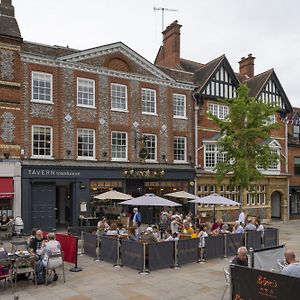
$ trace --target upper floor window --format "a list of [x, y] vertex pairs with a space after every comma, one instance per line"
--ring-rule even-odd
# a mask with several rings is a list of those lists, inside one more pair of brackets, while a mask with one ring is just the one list
[[208, 106], [208, 111], [213, 115], [219, 118], [219, 119], [223, 119], [223, 120], [227, 117], [228, 113], [228, 106], [218, 104], [210, 103]]
[[174, 162], [185, 162], [187, 161], [186, 156], [186, 137], [174, 137]]
[[32, 156], [35, 157], [43, 157], [48, 158], [52, 157], [52, 145], [53, 141], [52, 134], [52, 127], [48, 126], [41, 126], [35, 125], [33, 126], [32, 127]]
[[[281, 167], [279, 158], [271, 160], [270, 161], [268, 166], [265, 170], [261, 165], [259, 165], [256, 167], [263, 173], [269, 172], [274, 173], [274, 171], [280, 171], [280, 167]], [[280, 157], [280, 154], [281, 146], [279, 142], [275, 140], [272, 140], [268, 145], [270, 149], [271, 152], [277, 155], [277, 157]]]
[[274, 105], [282, 107], [283, 105], [283, 103], [280, 91], [278, 90], [276, 85], [274, 81], [270, 79], [266, 85], [259, 98], [265, 103], [269, 103], [270, 105]]
[[205, 154], [205, 168], [212, 169], [214, 169], [217, 165], [219, 163], [224, 162], [226, 157], [226, 153], [221, 151], [221, 147], [217, 144], [216, 143], [212, 144], [206, 144], [205, 147], [204, 156]]
[[128, 156], [127, 153], [128, 152], [127, 149], [128, 148], [127, 143], [127, 132], [124, 132], [112, 131], [111, 136], [112, 156], [112, 160], [119, 160], [126, 161]]
[[144, 147], [147, 149], [148, 153], [146, 159], [146, 160], [151, 161], [156, 161], [157, 159], [157, 139], [156, 135], [150, 134], [143, 134]]
[[144, 88], [142, 90], [142, 113], [149, 114], [156, 114], [156, 91], [152, 89], [148, 89]]
[[299, 176], [300, 176], [300, 158], [298, 157], [294, 157], [294, 175]]
[[181, 94], [173, 94], [173, 116], [176, 118], [185, 118], [186, 116], [186, 96]]
[[35, 101], [39, 101], [47, 103], [51, 103], [53, 102], [52, 97], [52, 74], [40, 72], [32, 72], [32, 100]]
[[273, 114], [269, 116], [268, 115], [267, 122], [266, 120], [265, 125], [271, 125], [276, 123], [276, 116], [277, 115]]
[[300, 127], [299, 125], [294, 125], [293, 128], [293, 137], [297, 139], [299, 139], [300, 133], [300, 129], [299, 131]]
[[112, 110], [123, 111], [127, 111], [127, 86], [122, 84], [111, 83], [111, 108]]
[[95, 81], [90, 79], [82, 78], [77, 78], [77, 104], [80, 106], [91, 107], [95, 107]]
[[77, 132], [77, 154], [78, 158], [83, 159], [94, 159], [95, 157], [95, 130], [91, 129], [78, 129]]

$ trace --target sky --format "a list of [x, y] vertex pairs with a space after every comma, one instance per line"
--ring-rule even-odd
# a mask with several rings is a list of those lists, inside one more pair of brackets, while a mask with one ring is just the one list
[[[157, 53], [162, 41], [162, 29], [176, 20], [182, 25], [181, 32], [181, 57], [187, 59], [205, 63], [225, 54], [234, 70], [238, 73], [240, 57], [246, 57], [250, 52], [255, 58], [255, 74], [261, 73], [273, 67], [290, 101], [293, 106], [300, 107], [300, 19], [299, 15], [300, 7], [300, 1], [296, 0], [167, 0], [12, 0], [15, 10], [15, 14], [24, 40], [50, 45], [68, 46], [77, 49], [82, 50], [121, 41], [151, 62], [154, 62]], [[163, 17], [160, 8], [165, 8]]]

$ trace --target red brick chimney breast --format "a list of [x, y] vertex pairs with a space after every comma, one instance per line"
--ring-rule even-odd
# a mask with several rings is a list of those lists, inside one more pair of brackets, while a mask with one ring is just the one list
[[254, 63], [255, 57], [252, 56], [252, 54], [248, 54], [248, 57], [242, 57], [240, 61], [239, 62], [239, 72], [241, 75], [245, 75], [249, 77], [250, 78], [254, 76]]

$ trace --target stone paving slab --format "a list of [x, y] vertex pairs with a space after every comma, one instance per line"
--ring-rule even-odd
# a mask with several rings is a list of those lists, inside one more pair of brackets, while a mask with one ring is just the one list
[[[226, 285], [223, 270], [224, 266], [228, 265], [229, 258], [208, 260], [206, 263], [201, 264], [193, 263], [185, 265], [178, 269], [165, 269], [154, 271], [147, 275], [142, 275], [136, 270], [125, 267], [119, 268], [112, 267], [112, 264], [101, 261], [97, 262], [87, 256], [78, 256], [78, 265], [83, 268], [83, 271], [75, 273], [68, 270], [74, 265], [65, 263], [66, 275], [66, 283], [64, 284], [60, 275], [58, 281], [53, 283], [48, 286], [44, 285], [40, 285], [36, 288], [32, 282], [21, 281], [17, 283], [17, 292], [14, 296], [18, 296], [20, 300], [63, 300], [91, 300], [95, 299], [120, 300], [153, 300], [157, 299], [170, 300], [196, 299], [215, 300], [220, 300]], [[287, 222], [273, 222], [271, 226], [280, 229], [280, 242], [286, 242], [288, 248], [292, 248], [296, 253], [297, 257], [300, 258], [300, 219]], [[9, 288], [5, 290], [1, 282], [0, 291], [0, 300], [8, 300], [15, 299]], [[229, 299], [229, 292], [227, 291], [225, 299]]]

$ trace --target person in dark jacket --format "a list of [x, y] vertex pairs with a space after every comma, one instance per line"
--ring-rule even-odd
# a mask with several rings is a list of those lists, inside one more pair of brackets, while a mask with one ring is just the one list
[[248, 267], [248, 258], [247, 254], [248, 254], [247, 248], [243, 246], [238, 248], [238, 252], [237, 256], [233, 259], [231, 263], [237, 265]]

